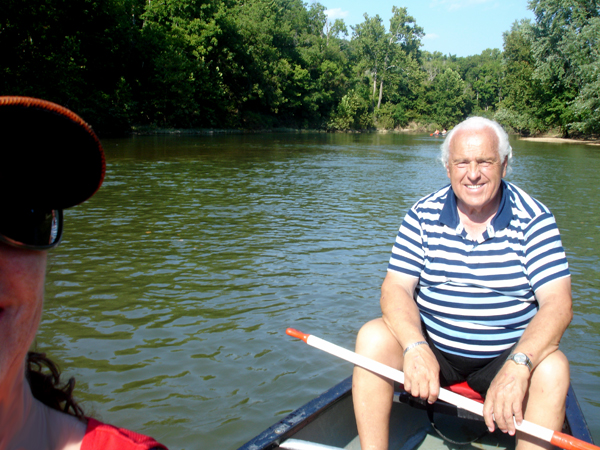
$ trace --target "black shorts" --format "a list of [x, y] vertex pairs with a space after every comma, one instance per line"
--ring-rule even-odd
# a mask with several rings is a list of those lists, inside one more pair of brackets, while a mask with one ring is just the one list
[[470, 387], [485, 397], [487, 391], [492, 381], [501, 368], [504, 364], [516, 345], [506, 350], [497, 357], [489, 359], [469, 358], [444, 352], [437, 348], [424, 329], [425, 338], [434, 354], [440, 366], [440, 385], [443, 387], [466, 381]]

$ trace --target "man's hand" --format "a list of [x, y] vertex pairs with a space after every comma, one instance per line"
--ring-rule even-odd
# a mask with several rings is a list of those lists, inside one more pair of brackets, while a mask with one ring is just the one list
[[426, 400], [431, 404], [437, 400], [439, 393], [440, 386], [439, 375], [440, 367], [431, 349], [426, 345], [420, 345], [409, 350], [404, 357], [403, 369], [405, 376], [405, 380], [404, 387], [406, 391], [415, 397], [419, 397]]
[[513, 362], [507, 361], [493, 380], [487, 392], [486, 398], [483, 409], [485, 422], [491, 432], [494, 432], [494, 420], [499, 428], [502, 432], [507, 432], [512, 436], [516, 433], [515, 422], [520, 425], [523, 420], [523, 402], [528, 389], [530, 372], [527, 366], [514, 364]]

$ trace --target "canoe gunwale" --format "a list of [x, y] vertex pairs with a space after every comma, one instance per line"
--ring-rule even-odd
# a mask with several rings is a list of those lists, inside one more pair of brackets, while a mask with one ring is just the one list
[[[280, 443], [293, 436], [318, 418], [322, 412], [351, 394], [352, 386], [352, 376], [350, 376], [293, 412], [242, 446], [237, 450], [272, 450], [278, 448]], [[566, 403], [565, 432], [579, 439], [593, 444], [593, 439], [571, 385], [568, 392]], [[420, 409], [434, 408], [435, 412], [472, 420], [484, 420], [480, 417], [474, 415], [455, 406], [441, 401], [429, 406], [419, 399], [414, 398], [404, 391], [396, 386], [395, 401]]]
[[569, 432], [572, 436], [589, 443], [594, 443], [592, 436], [572, 386], [570, 384], [567, 395], [565, 416], [566, 422], [569, 428]]
[[238, 449], [239, 450], [271, 450], [277, 448], [282, 441], [292, 436], [318, 418], [319, 413], [342, 399], [351, 393], [352, 385], [352, 376], [350, 376], [298, 409], [293, 412]]

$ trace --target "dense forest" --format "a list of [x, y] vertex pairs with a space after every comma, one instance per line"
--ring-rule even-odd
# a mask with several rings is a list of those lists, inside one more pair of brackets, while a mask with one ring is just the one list
[[405, 7], [394, 7], [388, 25], [377, 14], [352, 27], [339, 20], [330, 23], [321, 4], [290, 0], [27, 0], [4, 0], [0, 20], [0, 94], [37, 96], [65, 105], [87, 119], [101, 135], [156, 128], [228, 128], [261, 129], [278, 127], [328, 130], [420, 128], [450, 127], [471, 114], [485, 115], [524, 135], [552, 131], [567, 136], [600, 134], [600, 0], [529, 0], [535, 19], [518, 21], [504, 33], [503, 49], [487, 49], [479, 55], [464, 57], [421, 51], [421, 41], [425, 33]]

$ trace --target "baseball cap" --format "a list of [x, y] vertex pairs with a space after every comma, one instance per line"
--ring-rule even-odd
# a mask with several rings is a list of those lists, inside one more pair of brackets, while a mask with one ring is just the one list
[[105, 158], [101, 143], [91, 127], [77, 115], [68, 109], [55, 103], [30, 97], [10, 96], [0, 96], [0, 191], [3, 195], [5, 204], [48, 209], [65, 209], [87, 201], [100, 187], [105, 177]]

